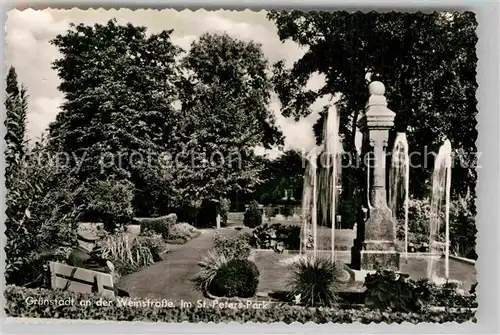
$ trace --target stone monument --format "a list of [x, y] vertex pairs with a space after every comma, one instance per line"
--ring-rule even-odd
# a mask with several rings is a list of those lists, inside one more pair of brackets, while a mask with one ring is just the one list
[[366, 188], [368, 193], [367, 218], [357, 227], [357, 236], [351, 251], [351, 265], [353, 269], [362, 270], [374, 270], [380, 268], [399, 271], [400, 261], [400, 255], [396, 242], [396, 225], [387, 203], [386, 174], [386, 148], [390, 130], [393, 126], [395, 113], [387, 108], [387, 101], [385, 97], [385, 87], [381, 82], [375, 81], [369, 84], [370, 96], [364, 114], [358, 122], [358, 126], [363, 136], [363, 158], [369, 152], [372, 156], [372, 162], [367, 169], [369, 183]]

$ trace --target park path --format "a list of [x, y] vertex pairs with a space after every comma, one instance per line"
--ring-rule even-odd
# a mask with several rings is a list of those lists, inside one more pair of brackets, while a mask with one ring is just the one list
[[128, 292], [130, 297], [145, 298], [163, 298], [176, 301], [180, 301], [182, 299], [186, 301], [195, 301], [203, 298], [202, 293], [194, 290], [191, 280], [195, 276], [199, 269], [198, 262], [202, 260], [208, 250], [214, 247], [213, 240], [216, 229], [204, 229], [199, 237], [189, 241], [183, 245], [168, 245], [169, 252], [163, 255], [165, 259], [135, 273], [127, 275], [121, 278], [118, 287]]

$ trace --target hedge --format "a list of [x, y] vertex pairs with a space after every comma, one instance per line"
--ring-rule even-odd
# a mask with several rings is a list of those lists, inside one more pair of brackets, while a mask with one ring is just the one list
[[161, 234], [164, 239], [168, 239], [170, 230], [172, 226], [176, 224], [177, 220], [177, 214], [170, 214], [165, 216], [153, 218], [134, 218], [134, 222], [138, 222], [140, 225], [140, 232], [143, 233], [147, 231], [152, 231], [156, 233]]
[[[117, 306], [118, 298], [101, 298], [100, 296], [42, 289], [30, 289], [14, 286], [7, 286], [4, 294], [6, 298], [5, 310], [7, 315], [13, 317], [83, 319], [100, 320], [131, 321], [195, 322], [264, 322], [283, 322], [289, 324], [293, 322], [336, 323], [348, 323], [359, 322], [364, 324], [385, 322], [392, 323], [411, 322], [409, 323], [429, 322], [433, 323], [454, 322], [460, 323], [470, 321], [476, 322], [475, 312], [469, 309], [464, 309], [456, 311], [426, 311], [422, 313], [391, 313], [377, 310], [361, 309], [355, 309], [345, 310], [329, 308], [307, 308], [291, 305], [273, 306], [266, 308], [222, 308], [209, 306], [200, 308], [194, 303], [192, 307], [181, 307], [177, 304], [173, 307], [157, 307]], [[74, 299], [74, 303], [70, 306], [29, 304], [27, 300], [38, 300], [43, 301], [50, 301]], [[111, 302], [109, 306], [95, 306], [100, 299]], [[82, 300], [92, 303], [89, 307], [79, 305]], [[149, 300], [161, 302], [161, 299]]]

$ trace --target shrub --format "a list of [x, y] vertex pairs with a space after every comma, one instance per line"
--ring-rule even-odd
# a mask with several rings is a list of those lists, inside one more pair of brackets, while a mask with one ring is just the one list
[[231, 204], [230, 199], [224, 198], [220, 200], [220, 207], [221, 225], [223, 226], [227, 226], [228, 216], [228, 212], [229, 214]]
[[204, 258], [199, 264], [201, 269], [193, 280], [194, 284], [196, 290], [203, 292], [207, 290], [212, 281], [215, 277], [220, 268], [228, 262], [228, 259], [222, 254], [218, 253], [214, 250], [210, 250]]
[[143, 233], [147, 231], [152, 231], [156, 233], [161, 234], [164, 239], [169, 239], [170, 228], [177, 222], [177, 214], [170, 214], [165, 216], [153, 218], [136, 218], [135, 220], [140, 223], [140, 232]]
[[332, 307], [339, 299], [337, 292], [339, 283], [338, 278], [342, 277], [342, 272], [341, 268], [330, 260], [325, 258], [311, 258], [303, 258], [294, 263], [290, 280], [288, 284], [290, 291], [290, 298], [300, 297], [300, 303], [306, 306], [325, 307]]
[[259, 271], [254, 263], [245, 259], [232, 259], [219, 268], [215, 276], [208, 286], [208, 291], [212, 294], [219, 297], [236, 297], [247, 298], [252, 297], [255, 295], [259, 281]]
[[[470, 196], [464, 196], [452, 201], [450, 207], [450, 249], [452, 253], [458, 256], [473, 259], [477, 259], [477, 255], [475, 251], [475, 242], [477, 230], [475, 223], [475, 215], [471, 208], [473, 208], [473, 198]], [[408, 216], [409, 230], [408, 235], [409, 239], [409, 243], [419, 246], [429, 242], [430, 204], [429, 199], [410, 199], [409, 206], [409, 218]], [[403, 212], [400, 212], [398, 218], [398, 239], [404, 240], [404, 221]], [[437, 237], [438, 242], [445, 242], [444, 229], [444, 208], [441, 215], [441, 225], [440, 233]]]
[[457, 283], [452, 282], [448, 282], [441, 285], [438, 285], [432, 282], [428, 279], [421, 279], [414, 282], [413, 283], [416, 294], [424, 306], [443, 306], [449, 308], [477, 308], [476, 293], [470, 293], [460, 292], [460, 290]]
[[87, 205], [87, 209], [86, 216], [92, 218], [91, 221], [98, 221], [103, 222], [105, 229], [112, 232], [123, 225], [130, 223], [133, 215], [133, 209], [131, 204], [133, 197], [132, 185], [128, 181], [102, 180], [89, 183], [84, 196], [84, 201]]
[[408, 275], [399, 274], [392, 271], [382, 270], [372, 274], [367, 274], [364, 285], [367, 288], [365, 298], [365, 305], [370, 308], [387, 309], [398, 311], [409, 312], [420, 311], [422, 307], [422, 301], [417, 296], [411, 281]]
[[243, 222], [245, 226], [252, 228], [254, 228], [262, 224], [262, 213], [260, 209], [259, 208], [258, 202], [254, 200], [250, 204], [247, 210], [244, 215], [244, 220]]
[[[334, 323], [358, 323], [367, 324], [384, 322], [389, 324], [407, 322], [415, 324], [422, 322], [431, 323], [456, 322], [460, 323], [473, 321], [477, 322], [474, 311], [469, 309], [436, 311], [426, 310], [419, 313], [391, 313], [363, 308], [359, 309], [305, 308], [301, 306], [283, 305], [275, 308], [271, 305], [266, 308], [231, 308], [209, 307], [199, 308], [195, 303], [188, 307], [178, 304], [170, 308], [158, 308], [155, 304], [161, 304], [161, 299], [151, 299], [149, 305], [142, 308], [126, 305], [121, 305], [122, 298], [106, 298], [111, 304], [103, 306], [97, 303], [103, 296], [77, 293], [66, 291], [56, 291], [44, 289], [30, 289], [9, 285], [4, 292], [6, 314], [11, 317], [53, 318], [97, 320], [168, 322], [174, 323], [181, 322], [211, 322], [218, 323], [237, 322], [241, 323], [250, 322], [259, 322], [264, 323], [283, 322], [287, 324], [312, 322], [319, 324]], [[31, 298], [35, 301], [50, 301], [74, 299], [74, 303], [69, 306], [61, 306], [54, 304], [42, 304], [30, 303]], [[79, 304], [84, 300], [91, 304]]]
[[241, 238], [242, 242], [249, 246], [251, 246], [253, 242], [253, 235], [251, 233], [247, 232], [243, 232], [239, 234], [240, 237], [238, 238]]
[[266, 249], [270, 248], [271, 243], [271, 239], [273, 235], [273, 226], [269, 224], [265, 223], [265, 224], [260, 225], [254, 229], [252, 233], [253, 233], [251, 241], [251, 246], [261, 249]]
[[452, 202], [452, 206], [450, 206], [450, 248], [452, 253], [460, 257], [464, 257], [472, 259], [477, 259], [477, 254], [475, 250], [477, 229], [475, 223], [474, 199], [469, 194]]
[[[421, 199], [416, 199], [410, 198], [409, 201], [408, 225], [409, 239], [408, 243], [413, 243], [416, 245], [421, 245], [424, 243], [429, 243], [429, 239], [430, 229], [429, 231], [431, 205], [429, 198]], [[397, 236], [400, 240], [404, 240], [404, 211], [398, 212], [397, 229]], [[443, 242], [444, 240], [444, 236], [442, 232], [436, 236], [436, 241]], [[441, 228], [445, 228], [442, 225]]]
[[283, 225], [279, 225], [276, 230], [276, 237], [279, 241], [283, 242], [287, 250], [300, 250], [301, 234], [301, 226], [295, 226], [291, 225], [287, 226]]
[[137, 239], [131, 240], [128, 234], [123, 233], [110, 235], [97, 242], [97, 246], [100, 250], [100, 256], [112, 262], [115, 267], [115, 271], [121, 276], [138, 271], [140, 269], [146, 266], [152, 265], [154, 262], [154, 258], [150, 249], [151, 243], [142, 239]]
[[389, 309], [393, 311], [412, 312], [420, 312], [429, 306], [439, 306], [461, 308], [468, 308], [477, 307], [476, 294], [467, 294], [459, 292], [457, 284], [453, 283], [446, 283], [443, 285], [437, 285], [431, 282], [427, 279], [423, 279], [415, 281], [410, 279], [409, 276], [396, 273], [392, 271], [382, 270], [372, 274], [368, 274], [365, 280], [365, 285], [367, 288], [365, 298], [365, 305], [370, 308], [382, 309], [383, 310]]
[[48, 261], [59, 261], [65, 258], [67, 252], [77, 245], [76, 233], [78, 220], [82, 211], [76, 200], [83, 190], [75, 179], [70, 177], [67, 170], [51, 161], [43, 143], [39, 143], [28, 154], [25, 161], [11, 176], [10, 186], [6, 194], [6, 238], [5, 249], [6, 257], [5, 278], [7, 284], [35, 286], [42, 286], [47, 284], [46, 275]]
[[253, 230], [252, 246], [263, 249], [273, 248], [279, 245], [283, 245], [286, 250], [299, 250], [301, 241], [301, 227], [292, 225], [272, 224], [265, 224], [260, 225]]
[[235, 259], [233, 258], [242, 259], [246, 259], [249, 257], [251, 249], [248, 239], [243, 233], [237, 234], [239, 235], [229, 237], [225, 237], [217, 233], [214, 238], [214, 248], [216, 252], [224, 256], [228, 259]]

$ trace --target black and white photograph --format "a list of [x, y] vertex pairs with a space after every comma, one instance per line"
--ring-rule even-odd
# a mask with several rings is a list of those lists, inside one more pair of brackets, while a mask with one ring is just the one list
[[6, 221], [5, 226], [5, 314], [14, 318], [163, 322], [276, 323], [400, 324], [477, 322], [477, 178], [482, 156], [477, 147], [477, 17], [472, 11], [369, 11], [232, 10], [74, 9], [13, 9], [7, 13], [5, 28], [4, 72]]

